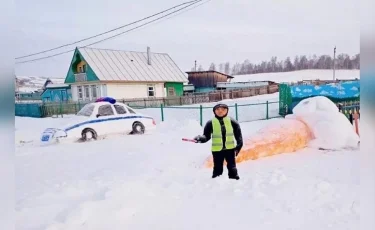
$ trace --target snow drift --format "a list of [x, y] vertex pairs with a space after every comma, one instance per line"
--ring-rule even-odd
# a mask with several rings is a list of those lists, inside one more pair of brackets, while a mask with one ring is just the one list
[[[284, 120], [266, 127], [261, 130], [244, 142], [244, 146], [236, 159], [237, 163], [249, 160], [254, 160], [260, 158], [284, 153], [293, 152], [307, 147], [336, 150], [358, 147], [359, 141], [359, 137], [355, 132], [351, 124], [344, 114], [340, 113], [336, 105], [326, 97], [320, 96], [316, 96], [301, 101], [293, 110], [293, 114], [286, 116]], [[213, 167], [212, 155], [206, 162], [207, 167]]]

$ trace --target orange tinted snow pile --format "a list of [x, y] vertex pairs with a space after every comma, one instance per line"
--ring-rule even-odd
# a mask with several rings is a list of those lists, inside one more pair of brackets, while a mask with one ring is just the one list
[[[238, 163], [249, 160], [255, 160], [262, 157], [265, 157], [283, 153], [294, 152], [301, 149], [306, 147], [311, 139], [312, 139], [312, 135], [307, 125], [301, 121], [296, 119], [284, 119], [277, 123], [268, 126], [262, 129], [253, 136], [244, 142], [244, 146], [236, 159], [237, 164]], [[206, 167], [213, 167], [213, 160], [211, 155], [206, 162]]]

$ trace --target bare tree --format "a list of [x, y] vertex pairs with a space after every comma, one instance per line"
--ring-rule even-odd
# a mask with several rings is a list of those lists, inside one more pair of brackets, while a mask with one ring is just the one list
[[213, 63], [212, 62], [209, 68], [209, 70], [217, 71], [216, 70], [216, 65]]
[[225, 74], [231, 74], [230, 71], [230, 64], [231, 63], [227, 62], [226, 61], [224, 70]]
[[219, 72], [222, 72], [223, 74], [224, 70], [224, 65], [226, 64], [220, 63], [219, 66]]
[[[237, 63], [231, 67], [229, 62], [219, 64], [219, 71], [224, 73], [233, 75], [261, 73], [278, 72], [299, 70], [312, 69], [331, 69], [333, 66], [333, 58], [329, 55], [322, 55], [318, 57], [317, 55], [313, 55], [308, 57], [305, 55], [295, 56], [293, 63], [289, 57], [284, 60], [278, 61], [277, 57], [273, 57], [268, 61], [263, 61], [257, 64], [252, 63], [248, 60], [246, 60], [242, 63]], [[338, 54], [336, 62], [336, 69], [360, 69], [360, 54], [356, 54], [355, 56], [351, 57], [347, 54]], [[213, 62], [208, 69], [212, 70], [216, 70], [216, 66]]]

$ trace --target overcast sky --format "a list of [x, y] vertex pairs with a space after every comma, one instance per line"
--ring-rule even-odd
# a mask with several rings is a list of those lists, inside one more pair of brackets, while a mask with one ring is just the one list
[[[247, 59], [255, 63], [270, 59], [272, 55], [284, 60], [286, 56], [321, 54], [332, 54], [335, 44], [339, 53], [348, 53], [350, 56], [360, 52], [360, 39], [359, 2], [354, 0], [212, 0], [207, 3], [187, 12], [145, 27], [93, 46], [93, 47], [137, 51], [146, 51], [147, 46], [152, 47], [150, 51], [168, 53], [183, 71], [190, 71], [193, 66], [195, 60], [205, 68], [212, 62], [218, 63], [228, 61], [232, 63], [241, 62]], [[187, 0], [73, 0], [55, 1], [47, 0], [18, 0], [15, 7], [18, 26], [16, 39], [15, 56], [21, 56], [55, 47], [106, 31], [161, 11]], [[69, 53], [60, 56], [35, 62], [16, 65], [16, 75], [25, 75], [57, 77], [65, 77], [73, 53]], [[70, 46], [62, 49], [28, 58], [36, 58], [75, 48], [75, 46]], [[77, 44], [82, 46], [96, 39]]]

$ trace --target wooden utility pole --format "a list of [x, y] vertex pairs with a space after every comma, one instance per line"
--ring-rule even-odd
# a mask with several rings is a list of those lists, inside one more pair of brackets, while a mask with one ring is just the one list
[[335, 58], [336, 50], [336, 46], [334, 47], [334, 51], [333, 66], [333, 79], [335, 82]]

